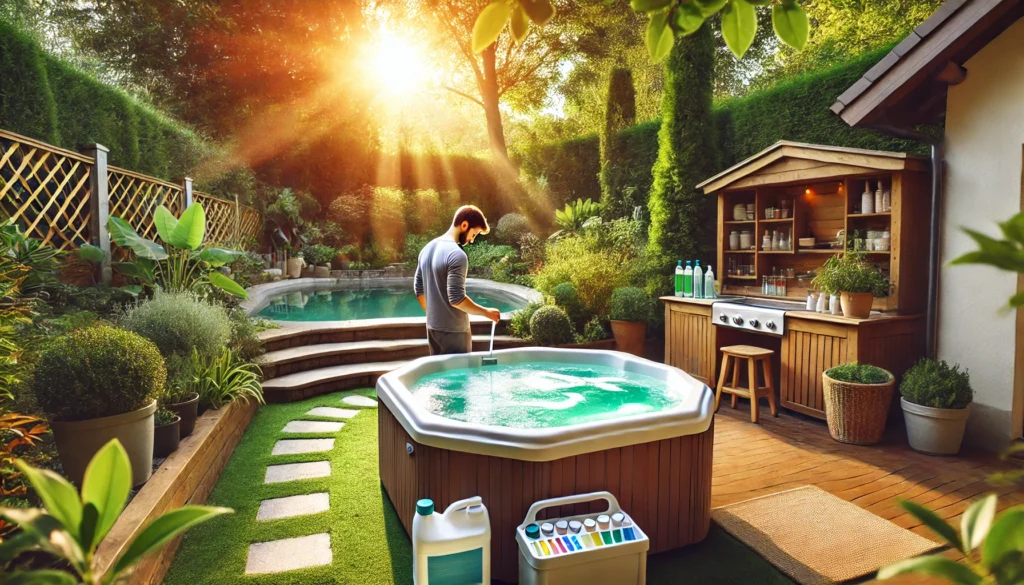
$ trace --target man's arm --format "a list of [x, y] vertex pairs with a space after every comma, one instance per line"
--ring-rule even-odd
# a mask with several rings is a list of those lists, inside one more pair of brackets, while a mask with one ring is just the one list
[[466, 275], [468, 271], [468, 260], [465, 254], [453, 254], [448, 260], [447, 288], [448, 300], [453, 307], [469, 314], [485, 317], [496, 322], [500, 319], [500, 312], [496, 309], [483, 307], [479, 305], [466, 295], [465, 288]]
[[414, 293], [418, 301], [424, 312], [427, 312], [424, 286], [422, 276], [418, 263], [417, 266], [414, 277]]

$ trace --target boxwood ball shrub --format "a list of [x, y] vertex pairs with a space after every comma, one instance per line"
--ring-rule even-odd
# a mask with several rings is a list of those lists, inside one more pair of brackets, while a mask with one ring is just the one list
[[72, 421], [107, 417], [138, 410], [151, 402], [163, 388], [166, 378], [164, 362], [156, 345], [136, 333], [108, 326], [98, 326], [78, 330], [54, 340], [43, 352], [35, 369], [34, 388], [38, 403], [51, 420]]
[[634, 287], [622, 287], [614, 290], [611, 299], [609, 318], [612, 320], [649, 323], [654, 321], [655, 316], [656, 302], [642, 289]]
[[516, 213], [510, 213], [501, 217], [495, 226], [492, 237], [496, 243], [513, 246], [518, 245], [524, 235], [531, 232], [530, 226], [527, 219], [524, 215]]
[[569, 317], [562, 308], [550, 304], [537, 309], [530, 320], [530, 330], [534, 342], [542, 346], [552, 346], [573, 342], [573, 331]]
[[876, 366], [865, 364], [849, 363], [836, 366], [826, 371], [827, 375], [834, 380], [858, 384], [882, 384], [889, 381], [893, 378], [889, 372]]
[[932, 408], [955, 409], [965, 409], [973, 400], [973, 394], [967, 369], [960, 370], [959, 365], [950, 365], [945, 361], [922, 359], [904, 374], [900, 387], [900, 392], [903, 398], [912, 403]]
[[220, 306], [200, 299], [190, 292], [174, 293], [162, 293], [158, 292], [152, 300], [140, 303], [128, 309], [122, 320], [123, 327], [153, 341], [165, 357], [178, 356], [189, 356], [194, 348], [203, 356], [215, 356], [220, 354], [231, 338], [232, 324], [225, 309]]
[[531, 335], [530, 322], [535, 312], [544, 305], [537, 302], [531, 302], [513, 313], [508, 324], [508, 330], [510, 334], [521, 339], [528, 339]]
[[563, 308], [570, 318], [574, 325], [582, 325], [588, 316], [586, 308], [581, 301], [574, 285], [570, 282], [565, 282], [554, 287], [551, 291], [551, 295], [554, 300], [556, 305]]

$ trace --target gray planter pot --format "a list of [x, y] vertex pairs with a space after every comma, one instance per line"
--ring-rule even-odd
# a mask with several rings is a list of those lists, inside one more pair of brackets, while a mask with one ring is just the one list
[[136, 411], [103, 418], [69, 422], [52, 422], [51, 427], [66, 477], [80, 485], [87, 466], [96, 452], [112, 439], [117, 438], [128, 453], [132, 468], [132, 483], [136, 486], [146, 482], [152, 473], [154, 438], [154, 415], [157, 405], [155, 400], [148, 405]]
[[915, 450], [926, 454], [939, 455], [954, 455], [959, 452], [969, 415], [969, 407], [962, 409], [944, 409], [928, 407], [912, 403], [901, 398], [901, 404], [904, 414], [910, 446]]

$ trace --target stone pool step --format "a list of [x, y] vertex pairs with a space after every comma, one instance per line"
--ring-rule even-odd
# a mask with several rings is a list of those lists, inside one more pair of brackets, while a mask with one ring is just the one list
[[[415, 359], [429, 354], [427, 339], [370, 340], [335, 343], [324, 343], [287, 348], [269, 352], [260, 357], [260, 365], [267, 380], [299, 372], [340, 365]], [[501, 349], [526, 346], [526, 342], [513, 336], [495, 335], [495, 349]], [[491, 335], [487, 335], [473, 335], [473, 351], [487, 351]]]
[[[425, 333], [423, 318], [396, 318], [394, 319], [376, 319], [368, 321], [290, 323], [280, 328], [263, 331], [258, 335], [265, 349], [270, 352], [296, 347], [321, 344], [379, 340], [416, 340], [424, 337]], [[474, 334], [490, 335], [490, 321], [474, 321], [470, 323]], [[505, 332], [506, 323], [502, 320], [497, 327], [497, 333], [501, 334]]]
[[333, 366], [290, 374], [264, 381], [263, 385], [264, 397], [267, 402], [289, 402], [336, 391], [360, 388], [373, 387], [380, 376], [406, 363], [409, 360], [397, 360]]

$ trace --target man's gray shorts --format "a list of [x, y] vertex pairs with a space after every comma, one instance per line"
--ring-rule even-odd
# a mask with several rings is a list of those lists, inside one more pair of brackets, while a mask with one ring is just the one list
[[433, 330], [428, 327], [427, 332], [428, 343], [430, 355], [438, 355], [468, 353], [472, 350], [472, 335], [471, 331], [461, 332], [453, 332]]

